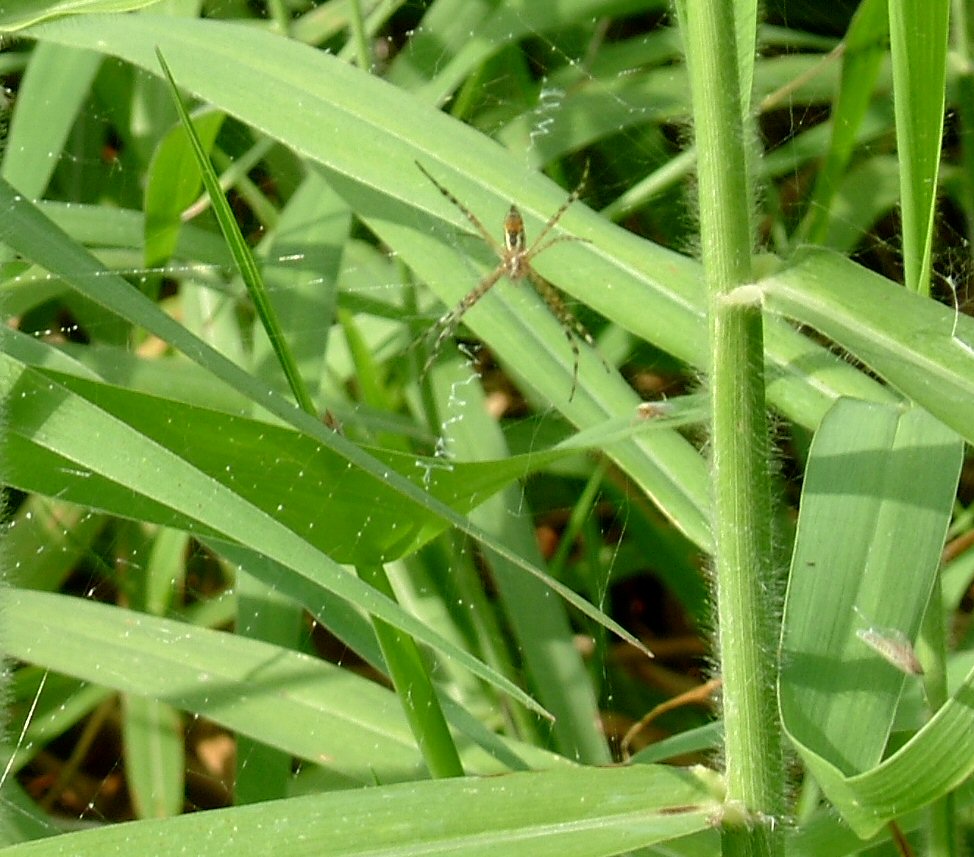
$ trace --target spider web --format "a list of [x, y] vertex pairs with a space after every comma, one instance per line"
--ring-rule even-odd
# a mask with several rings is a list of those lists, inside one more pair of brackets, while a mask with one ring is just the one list
[[[659, 8], [593, 28], [595, 33], [550, 34], [527, 21], [521, 44], [529, 58], [530, 95], [523, 95], [522, 67], [512, 67], [505, 51], [486, 61], [476, 88], [459, 88], [447, 110], [459, 103], [487, 136], [528, 141], [516, 152], [526, 166], [548, 165], [551, 151], [563, 152], [576, 106], [591, 97], [617, 117], [614, 135], [602, 142], [586, 201], [657, 242], [692, 253], [693, 213], [686, 184], [692, 165], [673, 165], [687, 145], [686, 117], [665, 101], [667, 58], [647, 81], [626, 61], [635, 33], [645, 28], [650, 49], [675, 59], [678, 51], [671, 33], [653, 31], [641, 15], [664, 16]], [[518, 453], [544, 449], [569, 431], [553, 407], [520, 398], [480, 344], [463, 341], [449, 362], [465, 364], [451, 384], [436, 432], [427, 433], [367, 399], [355, 385], [356, 354], [352, 326], [335, 320], [337, 310], [359, 319], [371, 360], [390, 365], [390, 379], [414, 341], [440, 317], [444, 306], [424, 292], [414, 305], [399, 264], [358, 221], [337, 260], [272, 246], [260, 257], [272, 298], [286, 307], [298, 277], [315, 313], [292, 307], [291, 329], [321, 344], [303, 365], [315, 380], [315, 392], [338, 423], [374, 442], [399, 432], [433, 455], [416, 466], [448, 468], [462, 453], [472, 407], [508, 417], [505, 438]], [[106, 703], [98, 761], [65, 794], [67, 783], [49, 783], [52, 754], [67, 756], [102, 702], [93, 703], [66, 728], [63, 711], [90, 687], [23, 664], [13, 687], [9, 733], [16, 753], [2, 774], [5, 782], [14, 777], [34, 794], [47, 787], [59, 814], [81, 821], [113, 821], [127, 811], [112, 803], [123, 786], [125, 771], [116, 706]], [[640, 500], [627, 485], [592, 503], [575, 532], [601, 541], [584, 562], [571, 562], [557, 551], [576, 494], [593, 478], [593, 465], [565, 464], [558, 479], [537, 480], [507, 495], [504, 515], [553, 542], [552, 554], [598, 606], [611, 607], [610, 582], [635, 585], [621, 590], [634, 624], [672, 621], [677, 628], [692, 629], [702, 616], [661, 617], [648, 602], [661, 591], [657, 579], [632, 561], [628, 527]], [[82, 598], [119, 603], [145, 568], [156, 534], [54, 498], [11, 496], [8, 503], [9, 540], [33, 531], [42, 513], [50, 535], [38, 548], [37, 562], [60, 570], [48, 584]], [[207, 338], [248, 312], [244, 290], [227, 259], [216, 252], [205, 259], [147, 265], [106, 252], [108, 266], [138, 288], [182, 296], [188, 324]], [[129, 162], [116, 130], [117, 117], [98, 99], [90, 100], [73, 133], [78, 144], [57, 152], [57, 198], [75, 202], [66, 191], [72, 177], [90, 170], [105, 176], [114, 196], [138, 207], [144, 174]], [[112, 339], [114, 321], [52, 299], [15, 314], [17, 328], [70, 354]], [[805, 162], [793, 151], [808, 128], [821, 123], [820, 109], [785, 95], [774, 108], [774, 120], [790, 127], [767, 148], [774, 172], [768, 179], [783, 207], [796, 206], [809, 183]], [[185, 717], [194, 766], [188, 807], [205, 808], [230, 797], [234, 787], [233, 748], [222, 731], [195, 715]], [[233, 586], [233, 570], [198, 542], [187, 541], [184, 576], [173, 580], [174, 597], [164, 614], [183, 618], [189, 608], [214, 602]], [[608, 665], [610, 647], [597, 630], [580, 624], [579, 631], [597, 640], [594, 672], [606, 721], [619, 710], [634, 721], [655, 696], [632, 687], [631, 677]], [[942, 240], [936, 267], [941, 296], [962, 312], [970, 301], [970, 246], [950, 216], [937, 219]], [[685, 391], [693, 379], [649, 347], [623, 339], [622, 351], [632, 364], [628, 378], [647, 398]], [[850, 210], [842, 248], [894, 275], [901, 259], [892, 222], [866, 223]], [[307, 617], [294, 647], [365, 670], [369, 667]], [[453, 55], [428, 48], [418, 10], [408, 7], [418, 26], [414, 48], [433, 75], [447, 68]], [[258, 330], [241, 358], [267, 379], [277, 370], [264, 337]], [[490, 573], [486, 558], [472, 545], [456, 543], [457, 561]], [[240, 195], [242, 225], [256, 245], [263, 227]], [[293, 788], [315, 782], [320, 772], [308, 761], [295, 762]], [[57, 286], [45, 272], [23, 271], [20, 282], [40, 290]], [[231, 126], [223, 134], [224, 147], [246, 149], [247, 129]], [[251, 172], [254, 183], [292, 181], [263, 164]], [[127, 346], [134, 363], [151, 357], [153, 343]], [[476, 212], [484, 225], [499, 232], [503, 212]], [[91, 135], [105, 140], [97, 156], [80, 142]], [[13, 61], [4, 70], [15, 94], [20, 67]], [[761, 236], [770, 249], [787, 250], [774, 233]], [[392, 36], [384, 43], [391, 58], [405, 47]], [[865, 143], [865, 155], [884, 150], [885, 140]], [[607, 326], [593, 326], [612, 344], [619, 335]], [[472, 260], [467, 288], [477, 284], [481, 271]], [[584, 304], [569, 300], [570, 309], [590, 322]], [[237, 8], [228, 3], [212, 4], [211, 15]], [[540, 303], [528, 301], [525, 312], [547, 312]], [[24, 813], [19, 803], [6, 798], [10, 814]], [[6, 569], [16, 585], [24, 570]], [[829, 39], [808, 37], [815, 50]], [[320, 272], [322, 266], [334, 265], [333, 275]], [[632, 175], [651, 177], [637, 184]]]

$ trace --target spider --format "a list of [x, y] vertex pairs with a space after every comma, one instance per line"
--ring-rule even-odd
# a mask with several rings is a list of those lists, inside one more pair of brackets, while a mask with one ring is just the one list
[[[556, 243], [573, 240], [587, 240], [573, 235], [561, 235], [545, 240], [567, 210], [579, 197], [588, 175], [588, 164], [586, 163], [581, 181], [563, 204], [547, 222], [534, 242], [527, 248], [522, 215], [512, 204], [503, 223], [503, 247], [498, 243], [475, 215], [417, 161], [417, 166], [430, 182], [454, 205], [459, 209], [500, 260], [496, 268], [488, 274], [448, 312], [439, 319], [433, 329], [437, 332], [430, 354], [423, 369], [423, 373], [428, 371], [443, 344], [455, 331], [464, 315], [503, 277], [515, 283], [526, 278], [544, 301], [562, 326], [573, 354], [573, 371], [569, 403], [576, 392], [580, 352], [576, 338], [580, 338], [597, 351], [593, 338], [567, 307], [558, 289], [540, 276], [531, 266], [532, 259]], [[608, 372], [607, 362], [599, 355]]]

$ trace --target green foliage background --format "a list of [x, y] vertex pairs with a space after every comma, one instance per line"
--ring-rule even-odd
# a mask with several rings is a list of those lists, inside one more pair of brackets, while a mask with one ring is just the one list
[[[714, 825], [731, 814], [713, 770], [657, 763], [718, 747], [717, 730], [692, 713], [668, 722], [673, 736], [617, 768], [599, 718], [614, 708], [633, 721], [665, 698], [615, 665], [608, 587], [651, 568], [699, 630], [708, 614], [701, 556], [712, 549], [707, 452], [687, 423], [700, 421], [700, 399], [678, 396], [642, 420], [636, 388], [654, 374], [691, 376], [707, 365], [703, 276], [693, 257], [692, 149], [682, 146], [691, 113], [680, 39], [659, 2], [572, 0], [560, 4], [324, 3], [253, 19], [244, 5], [151, 4], [8, 4], [0, 16], [8, 41], [0, 71], [18, 84], [0, 184], [3, 315], [0, 374], [6, 408], [5, 481], [16, 490], [5, 547], [12, 576], [2, 615], [5, 652], [15, 660], [10, 758], [4, 780], [5, 854], [378, 853], [522, 854], [717, 853]], [[965, 314], [849, 261], [879, 257], [896, 202], [921, 236], [939, 192], [958, 214], [946, 227], [968, 272], [971, 172], [967, 163], [967, 68], [952, 65], [946, 84], [902, 54], [902, 41], [933, 45], [925, 62], [946, 68], [945, 16], [889, 29], [884, 5], [868, 1], [833, 37], [777, 25], [763, 27], [751, 69], [762, 128], [788, 127], [757, 163], [766, 274], [740, 298], [764, 305], [768, 398], [805, 480], [782, 632], [781, 720], [806, 771], [790, 818], [789, 853], [845, 854], [888, 843], [891, 818], [908, 832], [932, 834], [920, 808], [953, 797], [943, 822], [960, 835], [970, 798], [962, 786], [973, 767], [968, 640], [945, 652], [942, 620], [954, 617], [972, 572], [964, 555], [938, 573], [943, 540], [970, 529], [964, 494], [955, 501], [962, 443], [974, 435], [974, 326]], [[589, 159], [592, 181], [558, 226], [586, 242], [564, 242], [536, 263], [594, 329], [613, 372], [584, 348], [577, 396], [567, 401], [573, 360], [558, 325], [529, 291], [498, 285], [464, 320], [518, 390], [526, 419], [498, 421], [463, 359], [447, 357], [424, 379], [421, 334], [493, 265], [489, 251], [414, 165], [418, 160], [490, 227], [515, 200], [533, 235], [557, 208]], [[117, 716], [133, 823], [68, 834], [15, 778], [55, 736]], [[199, 171], [162, 76], [158, 50], [193, 111], [193, 123], [231, 195], [296, 371], [319, 413], [299, 411], [215, 218], [201, 197]], [[183, 732], [194, 715], [236, 733], [235, 807], [187, 815]], [[916, 641], [929, 671], [923, 688], [856, 642], [860, 609], [873, 627], [900, 630]], [[567, 506], [563, 548], [546, 562], [537, 546], [533, 513]], [[307, 614], [358, 659], [359, 671], [310, 656]], [[957, 149], [938, 172], [942, 93], [956, 99]], [[891, 82], [905, 72], [928, 116], [893, 109]], [[929, 248], [902, 258], [918, 283], [939, 260]], [[453, 748], [465, 779], [429, 778]], [[896, 154], [914, 133], [908, 196]], [[577, 631], [596, 640], [588, 661], [574, 644]], [[380, 33], [405, 34], [384, 60]], [[414, 704], [429, 675], [436, 693]], [[602, 520], [626, 522], [621, 540]], [[442, 708], [446, 733], [428, 715]]]

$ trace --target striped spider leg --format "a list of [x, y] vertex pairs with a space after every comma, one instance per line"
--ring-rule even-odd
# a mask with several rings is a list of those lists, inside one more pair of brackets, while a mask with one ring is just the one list
[[[450, 310], [439, 319], [433, 329], [436, 334], [429, 356], [423, 369], [424, 374], [430, 368], [444, 342], [453, 335], [466, 312], [472, 307], [503, 277], [515, 283], [523, 279], [528, 280], [562, 326], [573, 354], [573, 373], [569, 402], [573, 399], [576, 390], [580, 354], [577, 340], [582, 339], [595, 350], [595, 344], [591, 335], [569, 310], [557, 288], [542, 278], [531, 266], [532, 259], [556, 243], [573, 240], [582, 241], [587, 240], [573, 235], [548, 236], [569, 207], [578, 199], [588, 175], [587, 162], [580, 183], [545, 225], [533, 243], [528, 247], [526, 243], [523, 220], [519, 211], [513, 204], [510, 208], [503, 224], [503, 245], [498, 243], [474, 214], [420, 164], [416, 162], [419, 169], [444, 196], [459, 209], [497, 256], [500, 263]], [[607, 362], [600, 356], [606, 370], [610, 371]]]

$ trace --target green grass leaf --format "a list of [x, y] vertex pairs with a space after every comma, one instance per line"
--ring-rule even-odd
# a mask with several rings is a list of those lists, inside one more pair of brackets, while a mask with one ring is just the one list
[[8, 857], [51, 857], [70, 854], [74, 857], [126, 857], [134, 853], [168, 857], [185, 854], [186, 843], [193, 843], [193, 853], [202, 857], [232, 853], [241, 857], [257, 857], [273, 851], [293, 857], [377, 857], [381, 855], [450, 855], [454, 857], [477, 857], [496, 852], [512, 857], [589, 857], [594, 854], [615, 854], [707, 830], [715, 802], [697, 778], [689, 774], [665, 767], [638, 766], [615, 769], [587, 769], [519, 774], [476, 780], [424, 782], [306, 797], [184, 816], [166, 821], [118, 825], [5, 849]]
[[67, 16], [103, 13], [132, 11], [154, 5], [158, 0], [53, 0], [49, 2], [34, 0], [10, 0], [4, 4], [0, 17], [0, 32], [11, 33], [45, 20]]
[[894, 780], [891, 767], [879, 773], [899, 698], [907, 681], [915, 681], [870, 649], [857, 632], [870, 631], [915, 640], [934, 585], [959, 473], [962, 445], [956, 435], [919, 408], [904, 409], [843, 399], [832, 409], [815, 436], [809, 457], [785, 609], [779, 701], [785, 728], [830, 800], [860, 834], [870, 835], [893, 816], [922, 805], [958, 783], [958, 771], [974, 769], [974, 755], [958, 748], [958, 757], [946, 772], [937, 736], [956, 742], [959, 699], [953, 712], [942, 711], [936, 716], [952, 721], [916, 740], [932, 754], [923, 762], [919, 749], [904, 751], [910, 759], [896, 764], [915, 766], [907, 776]]
[[949, 0], [931, 0], [921, 3], [889, 3], [889, 19], [897, 140], [901, 178], [900, 205], [905, 285], [908, 289], [924, 295], [929, 295], [933, 255], [934, 224], [936, 211], [944, 119], [950, 8]]
[[832, 252], [808, 247], [796, 254], [791, 262], [761, 283], [766, 308], [814, 327], [869, 367], [905, 396], [920, 405], [968, 440], [974, 442], [974, 320], [927, 298], [920, 297]]

